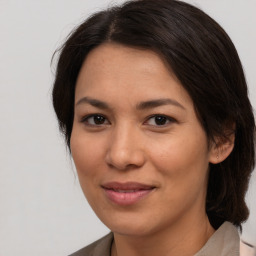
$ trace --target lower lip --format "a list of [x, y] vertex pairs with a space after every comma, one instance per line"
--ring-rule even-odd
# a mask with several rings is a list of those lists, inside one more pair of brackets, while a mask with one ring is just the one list
[[110, 200], [116, 204], [125, 206], [126, 205], [130, 205], [134, 204], [148, 196], [153, 190], [154, 189], [145, 190], [141, 190], [133, 192], [126, 192], [128, 193], [119, 192], [112, 190], [108, 189], [104, 189], [105, 192], [107, 196]]

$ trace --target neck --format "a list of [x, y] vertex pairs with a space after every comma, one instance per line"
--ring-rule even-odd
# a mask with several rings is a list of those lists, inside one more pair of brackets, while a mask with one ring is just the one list
[[169, 255], [176, 256], [189, 256], [193, 255], [200, 250], [212, 235], [214, 232], [214, 230], [210, 224], [206, 215], [204, 218], [198, 218], [197, 221], [192, 222], [176, 223], [170, 227], [159, 232], [155, 232], [151, 234], [143, 236], [137, 236], [125, 235], [114, 233], [114, 243], [113, 241], [111, 256], [152, 256], [158, 255], [165, 256]]

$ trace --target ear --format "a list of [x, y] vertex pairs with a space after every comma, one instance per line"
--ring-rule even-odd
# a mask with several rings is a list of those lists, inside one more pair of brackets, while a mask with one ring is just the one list
[[229, 156], [232, 151], [234, 147], [235, 139], [235, 129], [231, 129], [233, 130], [231, 132], [229, 128], [229, 132], [226, 132], [226, 135], [222, 137], [215, 137], [213, 142], [212, 143], [210, 151], [210, 155], [209, 162], [213, 164], [217, 164], [222, 162]]

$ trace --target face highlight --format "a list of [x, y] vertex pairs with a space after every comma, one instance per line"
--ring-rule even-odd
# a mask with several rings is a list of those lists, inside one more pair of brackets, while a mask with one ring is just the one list
[[172, 228], [179, 223], [184, 224], [205, 216], [205, 203], [208, 173], [208, 166], [215, 156], [213, 150], [209, 149], [206, 135], [196, 115], [191, 98], [160, 57], [152, 51], [132, 48], [116, 44], [104, 44], [90, 52], [83, 64], [76, 84], [74, 120], [71, 138], [71, 149], [82, 190], [91, 206], [100, 219], [113, 231], [119, 234], [134, 235], [146, 235]]

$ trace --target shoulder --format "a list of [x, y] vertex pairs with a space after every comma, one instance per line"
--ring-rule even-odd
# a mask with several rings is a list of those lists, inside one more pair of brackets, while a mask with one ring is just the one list
[[223, 256], [239, 256], [239, 247], [240, 239], [239, 234], [237, 229], [234, 225], [229, 222], [224, 222], [215, 232], [212, 236], [203, 247], [195, 256], [216, 256], [214, 255]]
[[111, 247], [113, 239], [113, 235], [114, 234], [110, 233], [109, 234], [96, 241], [89, 245], [70, 255], [71, 256], [102, 256], [102, 255], [106, 256], [110, 256]]

